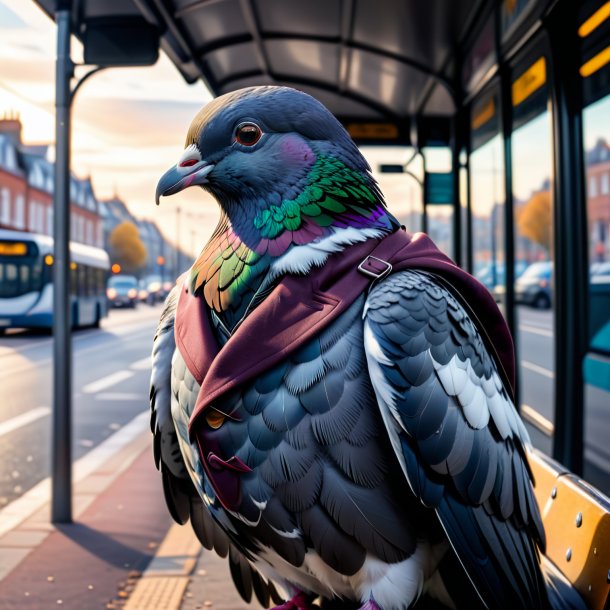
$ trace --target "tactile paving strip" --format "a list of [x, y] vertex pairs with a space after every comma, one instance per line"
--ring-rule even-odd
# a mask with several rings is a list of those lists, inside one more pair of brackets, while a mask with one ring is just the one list
[[152, 577], [144, 577], [138, 584], [125, 605], [123, 610], [177, 610], [180, 605], [189, 580], [189, 577], [169, 576], [170, 577], [162, 576]]

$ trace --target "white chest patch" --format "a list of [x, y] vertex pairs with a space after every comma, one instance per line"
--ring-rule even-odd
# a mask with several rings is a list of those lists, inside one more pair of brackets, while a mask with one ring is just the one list
[[437, 565], [449, 546], [446, 542], [433, 547], [427, 543], [420, 542], [412, 556], [402, 562], [388, 564], [368, 554], [361, 569], [352, 576], [342, 575], [330, 567], [312, 550], [307, 552], [303, 563], [299, 568], [290, 564], [271, 549], [267, 548], [257, 554], [261, 557], [255, 564], [258, 571], [268, 578], [303, 591], [317, 594], [328, 598], [339, 597], [364, 604], [372, 598], [385, 610], [405, 610], [418, 599], [426, 583], [436, 571]]

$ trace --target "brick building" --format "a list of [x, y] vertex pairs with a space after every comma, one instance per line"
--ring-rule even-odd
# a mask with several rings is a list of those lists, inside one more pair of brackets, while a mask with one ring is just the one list
[[587, 208], [591, 249], [590, 254], [590, 263], [610, 260], [610, 147], [605, 140], [600, 139], [592, 149], [587, 151], [586, 158], [587, 192]]
[[[22, 126], [18, 116], [9, 116], [0, 119], [0, 227], [51, 235], [53, 230], [54, 163], [49, 160], [47, 145], [28, 146], [22, 142]], [[71, 240], [98, 247], [103, 247], [103, 224], [99, 211], [99, 205], [89, 178], [80, 179], [71, 174], [70, 182], [71, 218]]]

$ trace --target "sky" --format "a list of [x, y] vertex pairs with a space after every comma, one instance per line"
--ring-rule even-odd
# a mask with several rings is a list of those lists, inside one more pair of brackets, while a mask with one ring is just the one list
[[[168, 199], [162, 199], [158, 209], [153, 202], [158, 178], [176, 162], [183, 149], [187, 129], [194, 115], [212, 96], [201, 82], [189, 86], [163, 53], [154, 67], [108, 69], [90, 78], [76, 96], [72, 113], [72, 169], [80, 177], [91, 176], [97, 197], [104, 199], [118, 194], [136, 217], [154, 220], [169, 240], [175, 242], [178, 234], [183, 248], [188, 252], [198, 251], [215, 227], [219, 214], [217, 203], [200, 189], [188, 189]], [[56, 29], [54, 23], [30, 0], [0, 0], [0, 116], [13, 112], [19, 112], [23, 126], [23, 139], [28, 144], [48, 143], [54, 141], [54, 65], [56, 49]], [[381, 176], [382, 187], [395, 213], [406, 214], [411, 208], [410, 203], [420, 194], [416, 182], [399, 175]], [[406, 159], [408, 151], [403, 148], [371, 153], [374, 168], [381, 162], [399, 162]], [[72, 40], [72, 58], [78, 62], [82, 52], [77, 39]], [[179, 206], [181, 210], [179, 225], [176, 211]], [[83, 74], [87, 69], [80, 67], [78, 74]]]
[[[179, 158], [188, 126], [200, 107], [212, 98], [202, 82], [187, 85], [171, 62], [162, 54], [154, 67], [109, 69], [93, 76], [80, 90], [73, 106], [72, 170], [80, 177], [91, 176], [96, 194], [102, 199], [117, 195], [125, 201], [134, 215], [155, 221], [171, 242], [178, 236], [184, 249], [194, 253], [204, 244], [217, 222], [219, 211], [215, 201], [200, 189], [189, 189], [163, 201], [158, 208], [154, 205], [154, 194], [158, 178]], [[24, 141], [29, 144], [53, 142], [54, 134], [54, 63], [56, 43], [56, 25], [30, 0], [0, 0], [0, 115], [18, 111], [22, 120]], [[527, 199], [532, 192], [540, 188], [543, 178], [549, 175], [550, 134], [547, 116], [520, 130], [515, 139], [519, 144], [520, 166], [514, 190], [519, 198]], [[391, 210], [400, 217], [406, 217], [410, 211], [419, 209], [420, 187], [414, 180], [403, 174], [381, 175], [375, 172]], [[610, 140], [610, 105], [606, 100], [593, 106], [585, 112], [585, 137], [588, 149], [601, 134]], [[403, 163], [410, 154], [408, 148], [364, 149], [374, 170], [382, 163]], [[474, 198], [490, 210], [493, 203], [492, 171], [479, 173], [472, 186]], [[431, 171], [448, 171], [449, 163], [446, 151], [437, 151], [427, 161]], [[78, 62], [82, 50], [74, 38], [72, 57]], [[181, 208], [181, 222], [177, 225], [177, 208]], [[81, 67], [77, 75], [87, 70]]]
[[[193, 241], [202, 242], [215, 225], [218, 215], [217, 203], [199, 189], [191, 189], [163, 201], [157, 209], [153, 197], [158, 179], [178, 158], [183, 149], [186, 132], [192, 118], [212, 96], [201, 82], [188, 86], [166, 56], [162, 55], [156, 65], [148, 68], [123, 68], [109, 69], [94, 76], [83, 85], [75, 99], [72, 116], [72, 169], [80, 177], [91, 176], [96, 194], [100, 199], [120, 195], [135, 216], [156, 221], [168, 238], [175, 241], [176, 231], [176, 208], [180, 205], [183, 231], [189, 234], [180, 236], [184, 248], [189, 252]], [[56, 44], [56, 29], [54, 23], [30, 0], [0, 0], [0, 116], [17, 111], [23, 124], [23, 139], [28, 144], [48, 143], [54, 141], [54, 67]], [[74, 38], [72, 58], [77, 62], [83, 50]], [[87, 70], [80, 67], [78, 75]]]

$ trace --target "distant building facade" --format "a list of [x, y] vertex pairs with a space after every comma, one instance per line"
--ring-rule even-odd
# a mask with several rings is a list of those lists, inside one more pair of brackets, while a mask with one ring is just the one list
[[587, 198], [587, 206], [591, 248], [590, 255], [590, 262], [598, 262], [610, 260], [610, 145], [603, 139], [599, 139], [593, 148], [586, 152]]
[[[51, 235], [53, 231], [54, 162], [48, 160], [48, 146], [24, 146], [22, 139], [22, 124], [17, 116], [9, 116], [0, 119], [0, 227]], [[90, 178], [80, 179], [71, 174], [70, 181], [70, 194], [71, 240], [98, 247], [103, 247], [103, 225]]]

